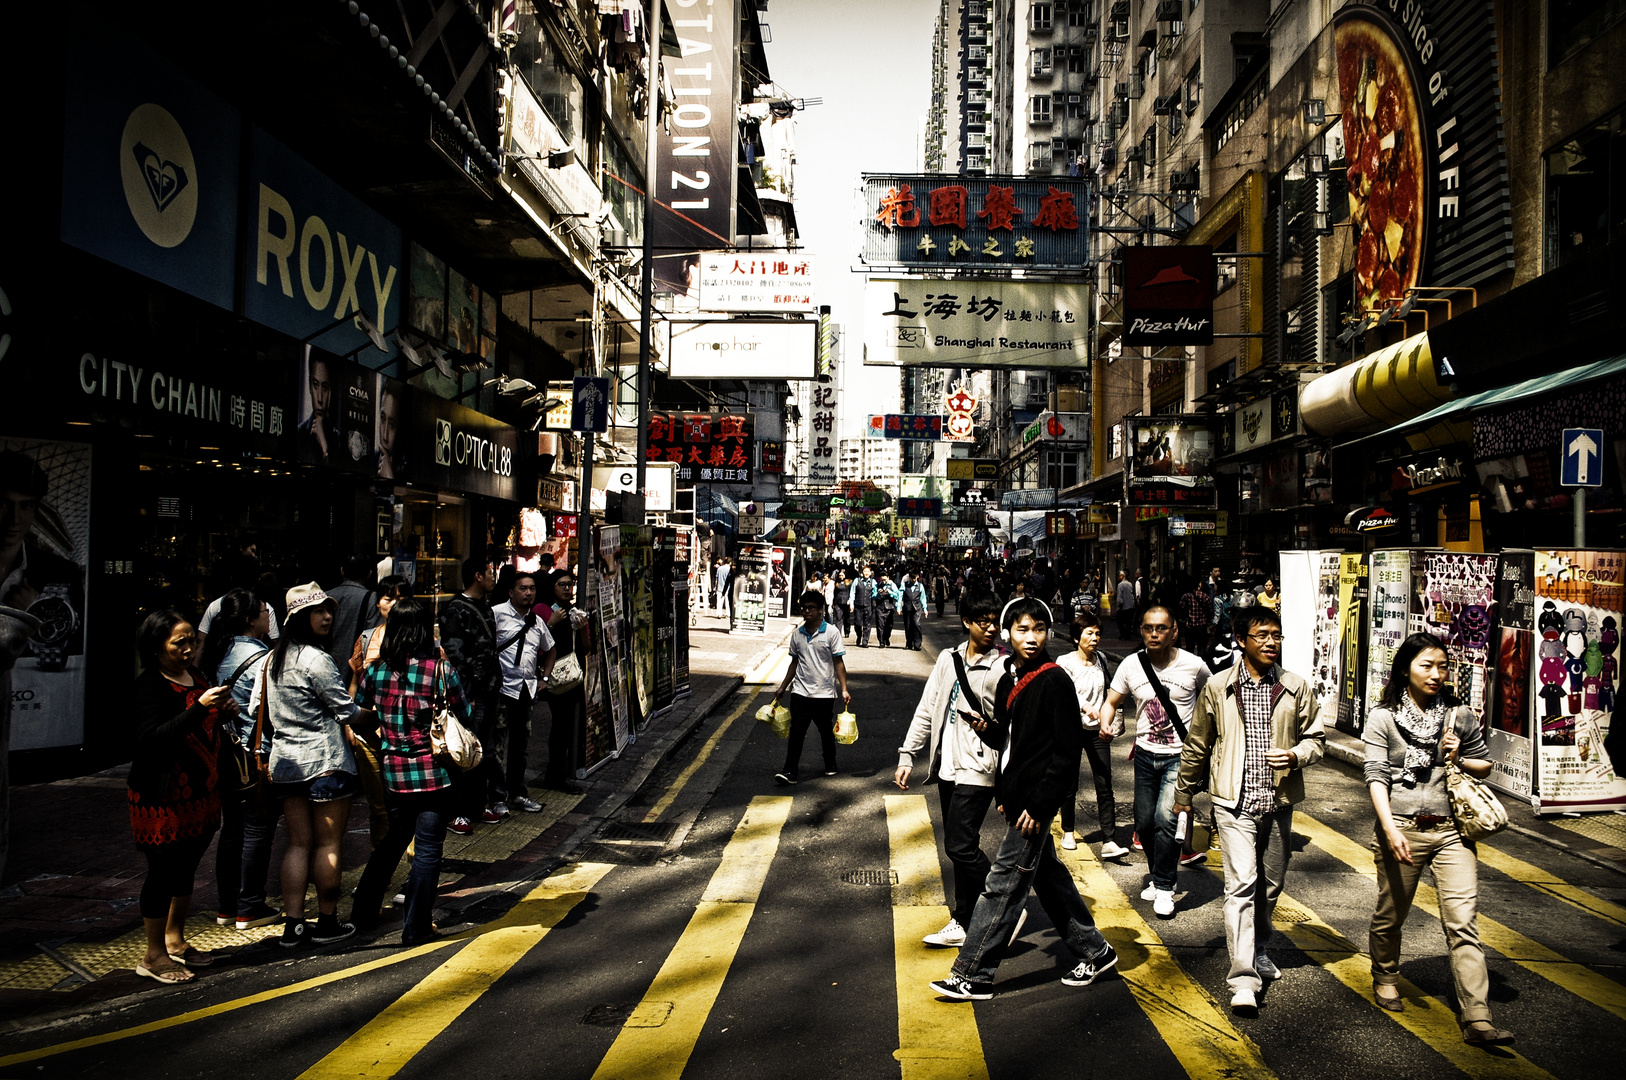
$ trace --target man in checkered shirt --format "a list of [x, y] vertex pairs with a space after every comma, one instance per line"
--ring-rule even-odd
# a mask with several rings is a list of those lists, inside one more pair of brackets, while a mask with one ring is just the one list
[[1306, 680], [1278, 666], [1282, 640], [1281, 618], [1268, 607], [1258, 605], [1235, 610], [1232, 625], [1244, 659], [1223, 678], [1210, 679], [1199, 695], [1183, 750], [1173, 812], [1189, 814], [1194, 795], [1205, 789], [1211, 793], [1223, 858], [1225, 919], [1234, 1014], [1256, 1016], [1263, 983], [1282, 974], [1265, 952], [1274, 906], [1283, 888], [1289, 855], [1293, 805], [1304, 798], [1303, 769], [1322, 759], [1326, 740], [1316, 700]]

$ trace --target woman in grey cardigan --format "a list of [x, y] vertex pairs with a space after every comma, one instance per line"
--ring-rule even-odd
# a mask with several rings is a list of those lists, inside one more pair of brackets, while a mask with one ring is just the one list
[[1379, 706], [1370, 711], [1364, 728], [1365, 776], [1376, 813], [1374, 850], [1378, 879], [1378, 897], [1369, 939], [1376, 1004], [1385, 1009], [1399, 1012], [1405, 1007], [1398, 990], [1402, 931], [1424, 868], [1433, 867], [1465, 1042], [1483, 1045], [1512, 1043], [1513, 1034], [1494, 1026], [1487, 1000], [1489, 983], [1485, 957], [1476, 927], [1477, 861], [1474, 845], [1461, 836], [1453, 819], [1445, 780], [1449, 761], [1474, 778], [1484, 778], [1493, 767], [1478, 716], [1444, 690], [1448, 659], [1436, 638], [1415, 633], [1398, 647]]

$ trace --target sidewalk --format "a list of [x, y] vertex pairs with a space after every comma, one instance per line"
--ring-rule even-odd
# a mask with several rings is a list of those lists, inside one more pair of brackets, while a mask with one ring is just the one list
[[[17, 788], [12, 793], [13, 840], [5, 880], [0, 883], [0, 1015], [73, 1007], [74, 1002], [118, 996], [151, 986], [130, 971], [146, 947], [137, 903], [146, 863], [129, 839], [125, 766], [90, 776]], [[517, 813], [495, 826], [478, 825], [470, 836], [447, 835], [436, 918], [443, 929], [492, 917], [496, 912], [471, 910], [548, 874], [622, 809], [664, 762], [781, 642], [784, 633], [772, 629], [765, 639], [721, 634], [702, 624], [692, 636], [691, 695], [654, 720], [615, 758], [581, 781], [582, 794], [567, 795], [533, 786], [533, 795], [545, 806], [541, 813]], [[214, 856], [212, 846], [199, 868], [187, 936], [201, 948], [229, 950], [228, 964], [286, 958], [266, 940], [281, 935], [280, 924], [244, 932], [216, 926]], [[370, 849], [366, 804], [354, 803], [343, 855], [345, 897], [358, 880]], [[275, 897], [284, 833], [279, 830], [268, 889]], [[399, 914], [387, 907], [380, 937], [399, 932]], [[409, 860], [402, 859], [391, 894], [405, 882]], [[546, 747], [536, 722], [530, 746]], [[533, 774], [546, 753], [532, 752]]]

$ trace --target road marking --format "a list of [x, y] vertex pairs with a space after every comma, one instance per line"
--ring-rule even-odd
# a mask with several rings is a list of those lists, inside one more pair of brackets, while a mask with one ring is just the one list
[[550, 875], [529, 892], [499, 925], [475, 939], [304, 1073], [300, 1080], [337, 1080], [345, 1077], [393, 1077], [489, 989], [576, 907], [611, 868], [611, 864], [576, 864]]
[[[1626, 987], [1479, 912], [1477, 916], [1477, 925], [1482, 944], [1564, 990], [1626, 1020]], [[1377, 875], [1371, 850], [1301, 812], [1294, 815], [1293, 826], [1319, 847], [1375, 883]], [[1440, 917], [1436, 889], [1420, 882], [1413, 903], [1437, 919]]]
[[789, 665], [790, 659], [787, 646], [777, 646], [767, 656], [745, 675], [743, 681], [744, 685], [776, 685], [782, 681]]
[[[1245, 1077], [1274, 1077], [1257, 1044], [1236, 1029], [1221, 1006], [1187, 974], [1086, 845], [1069, 852], [1058, 848], [1057, 852], [1084, 894], [1092, 899], [1091, 911], [1100, 929], [1119, 954], [1118, 972], [1170, 1051], [1193, 1080], [1238, 1080]], [[1052, 832], [1059, 838], [1059, 825]]]
[[665, 1018], [642, 1027], [625, 1025], [594, 1074], [595, 1080], [625, 1080], [629, 1078], [678, 1080], [690, 1058], [745, 933], [777, 847], [793, 799], [787, 796], [754, 797], [723, 853], [722, 859], [688, 924], [662, 966], [634, 1015]]
[[[1458, 1017], [1448, 1005], [1424, 993], [1402, 977], [1398, 989], [1407, 1006], [1402, 1012], [1379, 1011], [1445, 1058], [1452, 1065], [1475, 1080], [1554, 1080], [1549, 1074], [1506, 1046], [1491, 1052], [1463, 1043]], [[1371, 960], [1340, 932], [1323, 921], [1311, 909], [1283, 893], [1279, 899], [1274, 927], [1312, 960], [1369, 1003], [1374, 1010], [1379, 1008], [1371, 999]], [[1296, 908], [1305, 919], [1297, 921], [1280, 918], [1285, 908]]]
[[945, 897], [935, 834], [924, 795], [885, 795], [884, 800], [888, 828], [891, 866], [899, 880], [892, 888], [895, 963], [900, 1046], [893, 1056], [901, 1063], [903, 1080], [985, 1080], [989, 1075], [973, 1007], [941, 1000], [928, 988], [929, 981], [946, 975], [955, 955], [953, 950], [929, 949], [921, 943], [922, 936], [939, 930], [951, 916]]
[[1594, 895], [1586, 890], [1532, 864], [1481, 843], [1478, 847], [1478, 857], [1480, 862], [1519, 882], [1600, 919], [1626, 927], [1626, 909]]
[[664, 811], [670, 807], [679, 793], [698, 769], [704, 765], [730, 727], [748, 708], [761, 691], [761, 687], [755, 687], [745, 699], [718, 727], [694, 759], [676, 778], [666, 793], [645, 815], [642, 820], [647, 823], [656, 821]]
[[[513, 925], [525, 916], [527, 909], [517, 906], [502, 918], [460, 934], [402, 950], [383, 957], [290, 984], [139, 1025], [1, 1057], [0, 1067], [27, 1062], [169, 1029], [328, 985], [419, 958], [430, 953], [476, 940], [488, 933]], [[579, 868], [567, 865], [554, 873], [543, 885]], [[582, 868], [598, 866], [605, 872], [612, 868], [609, 864], [582, 864]]]

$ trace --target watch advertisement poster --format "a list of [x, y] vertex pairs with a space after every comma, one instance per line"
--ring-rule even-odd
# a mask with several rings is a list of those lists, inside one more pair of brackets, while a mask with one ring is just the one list
[[1342, 655], [1340, 666], [1342, 671], [1336, 725], [1340, 730], [1359, 736], [1363, 731], [1365, 712], [1362, 685], [1365, 668], [1365, 636], [1363, 632], [1366, 619], [1369, 573], [1368, 556], [1357, 553], [1343, 553], [1340, 558], [1338, 593], [1339, 641]]
[[13, 670], [10, 708], [11, 750], [23, 750], [76, 745], [83, 743], [86, 685], [84, 654], [90, 499], [91, 449], [87, 444], [0, 438], [0, 570], [0, 605], [29, 612], [42, 624]]
[[1540, 732], [1536, 807], [1541, 814], [1626, 809], [1626, 778], [1619, 777], [1605, 746], [1620, 684], [1619, 654], [1623, 593], [1626, 589], [1626, 552], [1586, 550], [1537, 550], [1534, 555], [1535, 658], [1532, 663], [1531, 698]]

